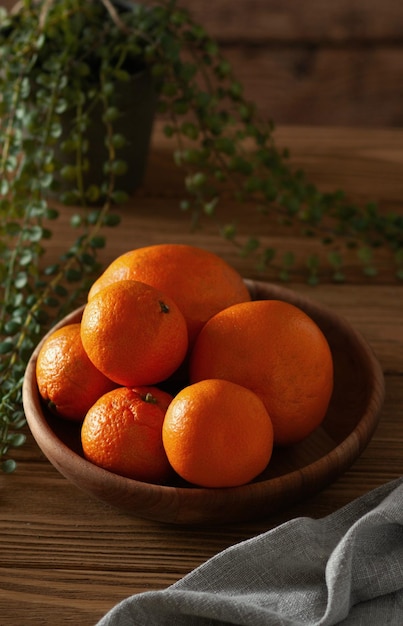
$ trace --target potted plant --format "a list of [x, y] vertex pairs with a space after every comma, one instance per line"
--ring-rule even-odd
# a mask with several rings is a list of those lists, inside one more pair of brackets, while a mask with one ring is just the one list
[[[276, 147], [272, 125], [261, 121], [215, 41], [173, 0], [159, 0], [147, 5], [126, 0], [21, 0], [11, 12], [0, 11], [0, 201], [1, 227], [0, 276], [1, 281], [0, 352], [0, 460], [4, 471], [11, 471], [16, 464], [8, 457], [9, 450], [25, 441], [20, 429], [25, 422], [21, 401], [21, 387], [27, 360], [44, 331], [75, 304], [98, 268], [97, 251], [104, 243], [103, 227], [119, 224], [112, 207], [125, 201], [132, 190], [124, 177], [135, 158], [127, 149], [138, 148], [135, 172], [139, 184], [145, 167], [150, 132], [155, 109], [166, 118], [165, 134], [173, 139], [173, 157], [184, 172], [184, 199], [181, 208], [190, 210], [195, 221], [218, 212], [221, 191], [232, 189], [235, 198], [255, 203], [268, 229], [273, 220], [301, 228], [310, 236], [316, 236], [329, 246], [328, 259], [336, 280], [342, 280], [340, 243], [357, 247], [368, 275], [374, 273], [371, 250], [374, 245], [386, 245], [402, 267], [402, 217], [381, 214], [375, 205], [355, 207], [339, 192], [323, 194], [288, 164], [287, 155]], [[53, 219], [59, 217], [56, 201], [82, 209], [72, 217], [72, 226], [78, 229], [76, 242], [62, 253], [59, 264], [48, 266], [44, 254]], [[276, 262], [276, 250], [263, 248], [253, 233], [237, 233], [234, 225], [228, 225], [222, 235], [240, 246], [241, 253], [255, 253], [262, 270]], [[308, 281], [314, 284], [318, 279], [318, 257], [311, 254], [307, 260]], [[286, 279], [292, 269], [292, 252], [283, 258], [279, 269], [281, 278]], [[129, 122], [140, 117], [145, 133], [142, 138]], [[133, 94], [140, 102], [142, 113], [134, 113]]]

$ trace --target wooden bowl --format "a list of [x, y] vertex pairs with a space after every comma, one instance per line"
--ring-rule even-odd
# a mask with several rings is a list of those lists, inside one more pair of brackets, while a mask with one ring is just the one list
[[[234, 488], [207, 489], [180, 484], [163, 486], [145, 483], [119, 476], [94, 465], [83, 458], [80, 442], [80, 426], [56, 417], [46, 410], [39, 396], [35, 375], [36, 358], [41, 344], [35, 350], [27, 367], [23, 388], [23, 400], [27, 421], [34, 437], [43, 452], [58, 471], [78, 487], [101, 500], [138, 517], [178, 524], [235, 522], [263, 518], [281, 508], [320, 490], [333, 481], [347, 469], [362, 452], [368, 443], [377, 425], [384, 398], [384, 384], [383, 373], [371, 349], [360, 335], [341, 317], [291, 290], [263, 282], [246, 281], [253, 299], [280, 299], [297, 305], [315, 320], [326, 336], [333, 354], [335, 375], [334, 391], [327, 414], [321, 426], [310, 436], [302, 442], [289, 448], [276, 450], [266, 470], [253, 483]], [[82, 307], [66, 317], [59, 325], [80, 321]]]

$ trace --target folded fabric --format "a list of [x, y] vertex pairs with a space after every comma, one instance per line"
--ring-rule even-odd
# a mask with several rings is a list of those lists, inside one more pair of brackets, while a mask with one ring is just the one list
[[318, 520], [304, 517], [294, 519], [256, 537], [226, 549], [165, 590], [138, 594], [126, 599], [110, 611], [96, 626], [216, 626], [223, 625], [262, 626], [327, 626], [338, 624], [345, 626], [403, 626], [403, 479], [399, 479], [370, 492], [334, 513]]

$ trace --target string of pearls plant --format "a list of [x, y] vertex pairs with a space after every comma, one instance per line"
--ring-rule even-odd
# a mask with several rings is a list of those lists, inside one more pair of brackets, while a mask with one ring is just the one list
[[[165, 134], [173, 140], [173, 158], [184, 173], [184, 199], [180, 208], [189, 210], [192, 222], [218, 215], [221, 195], [231, 193], [237, 201], [255, 205], [262, 218], [262, 231], [269, 232], [272, 223], [288, 224], [323, 242], [334, 280], [343, 280], [342, 249], [355, 247], [368, 276], [374, 274], [373, 251], [378, 246], [387, 249], [395, 263], [390, 270], [403, 280], [402, 216], [382, 214], [374, 204], [357, 208], [339, 192], [324, 194], [288, 165], [287, 153], [278, 150], [273, 138], [273, 125], [260, 120], [253, 105], [244, 98], [242, 86], [214, 40], [173, 0], [158, 0], [150, 4], [132, 4], [126, 0], [22, 0], [10, 13], [0, 9], [0, 292], [0, 465], [6, 473], [16, 468], [10, 450], [23, 444], [25, 420], [21, 400], [23, 376], [28, 359], [44, 332], [78, 302], [98, 270], [98, 250], [104, 246], [108, 227], [118, 226], [119, 219], [113, 208], [128, 199], [120, 182], [128, 167], [121, 154], [127, 139], [115, 126], [122, 113], [115, 98], [116, 86], [127, 83], [136, 72], [150, 72], [158, 95], [158, 109], [166, 121]], [[278, 261], [276, 249], [264, 247], [252, 233], [238, 233], [234, 223], [221, 226], [222, 235], [238, 246], [241, 254], [254, 254], [261, 269], [283, 279], [292, 276], [293, 256], [289, 251]], [[88, 127], [95, 106], [102, 106], [103, 138], [107, 149], [101, 184], [86, 184], [89, 149]], [[72, 206], [71, 229], [76, 232], [74, 243], [61, 252], [59, 263], [50, 265], [46, 261], [46, 249], [61, 203]], [[319, 274], [319, 255], [311, 254], [306, 260], [308, 282], [316, 284]], [[63, 125], [67, 114], [75, 121], [67, 136]], [[68, 153], [72, 160], [68, 166], [61, 161], [60, 152]]]

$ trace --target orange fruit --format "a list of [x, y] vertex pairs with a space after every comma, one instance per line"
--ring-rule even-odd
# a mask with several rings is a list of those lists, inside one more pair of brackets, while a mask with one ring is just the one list
[[36, 375], [39, 392], [42, 398], [49, 403], [50, 408], [61, 417], [77, 421], [82, 420], [90, 407], [99, 397], [117, 386], [96, 368], [90, 360], [83, 347], [80, 334], [80, 323], [67, 325], [51, 333], [44, 341], [39, 352], [36, 365]]
[[206, 321], [220, 310], [238, 302], [250, 300], [250, 295], [239, 273], [220, 257], [210, 251], [194, 246], [182, 244], [159, 244], [131, 250], [119, 256], [106, 268], [104, 272], [93, 284], [88, 295], [89, 301], [103, 287], [117, 281], [128, 279], [135, 279], [151, 285], [170, 296], [177, 304], [184, 315], [188, 326], [189, 344], [192, 345], [196, 336]]
[[88, 412], [82, 424], [81, 439], [84, 456], [93, 463], [103, 468], [123, 476], [146, 482], [164, 483], [173, 473], [162, 444], [162, 426], [166, 410], [173, 396], [154, 387], [140, 387], [134, 388], [120, 387], [104, 395], [95, 402]]
[[93, 297], [84, 308], [81, 324], [81, 336], [84, 348], [94, 365], [112, 380], [123, 386], [146, 385], [153, 385], [169, 377], [181, 364], [187, 352], [188, 344], [186, 323], [182, 314], [173, 300], [153, 287], [134, 280], [125, 280], [108, 285]]
[[275, 445], [290, 445], [302, 440], [320, 425], [327, 411], [333, 388], [333, 359], [327, 340], [315, 322], [297, 306], [278, 300], [261, 300], [232, 306], [214, 316], [202, 329], [191, 356], [190, 367], [190, 381], [195, 382], [208, 378], [222, 378], [242, 385], [254, 391], [263, 401], [273, 423]]
[[262, 401], [251, 390], [225, 380], [204, 380], [198, 383], [185, 387], [173, 399], [166, 412], [162, 433], [164, 447], [171, 465], [180, 476], [189, 482], [202, 487], [232, 487], [248, 483], [264, 470], [270, 460], [273, 446], [273, 431], [271, 421]]

